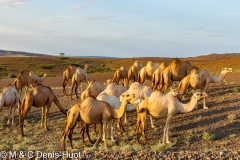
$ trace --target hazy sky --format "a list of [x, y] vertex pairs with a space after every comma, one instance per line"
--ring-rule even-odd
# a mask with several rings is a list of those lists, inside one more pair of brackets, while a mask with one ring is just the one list
[[234, 0], [229, 1], [225, 0], [0, 0], [0, 49], [9, 50], [48, 54], [58, 56], [60, 52], [64, 52], [66, 56], [105, 56], [128, 57], [148, 56], [165, 57], [187, 57], [215, 53], [221, 53], [240, 52], [240, 0]]

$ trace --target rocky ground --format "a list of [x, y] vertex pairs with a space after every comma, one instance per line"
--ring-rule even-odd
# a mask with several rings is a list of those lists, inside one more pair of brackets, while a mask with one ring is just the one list
[[[165, 146], [161, 145], [163, 130], [167, 118], [158, 119], [154, 119], [155, 128], [151, 128], [149, 119], [147, 119], [146, 135], [150, 143], [145, 145], [144, 139], [139, 132], [141, 144], [136, 144], [135, 124], [136, 126], [136, 113], [132, 112], [128, 113], [129, 124], [124, 124], [125, 132], [120, 132], [117, 127], [115, 136], [118, 141], [116, 144], [111, 142], [109, 138], [110, 134], [110, 130], [108, 130], [107, 141], [109, 151], [105, 151], [102, 141], [97, 149], [93, 149], [92, 145], [82, 146], [82, 139], [79, 133], [79, 123], [75, 128], [73, 136], [74, 151], [70, 149], [68, 140], [66, 141], [67, 151], [71, 152], [80, 153], [82, 159], [236, 159], [240, 159], [240, 86], [239, 77], [240, 79], [240, 72], [235, 72], [228, 75], [225, 80], [221, 83], [211, 85], [209, 94], [207, 101], [208, 110], [202, 109], [202, 102], [199, 103], [199, 109], [189, 113], [176, 115], [172, 120], [170, 124], [170, 139], [172, 143]], [[41, 112], [41, 108], [32, 108], [25, 121], [24, 131], [26, 135], [24, 139], [19, 137], [19, 126], [13, 126], [7, 125], [7, 121], [9, 110], [5, 107], [0, 114], [0, 151], [28, 151], [59, 152], [61, 149], [61, 136], [65, 127], [66, 119], [53, 104], [49, 113], [48, 123], [51, 130], [45, 131], [40, 128]], [[43, 84], [51, 87], [64, 108], [69, 109], [75, 104], [79, 102], [79, 99], [70, 100], [69, 96], [62, 96], [62, 78], [61, 74], [64, 67], [59, 70], [54, 71], [54, 77], [47, 77]], [[240, 64], [236, 60], [226, 61], [218, 60], [217, 62], [205, 64], [205, 61], [199, 62], [197, 64], [213, 69], [218, 73], [220, 69], [215, 67], [216, 65], [220, 67]], [[90, 79], [94, 79], [103, 82], [107, 79], [112, 78], [113, 74], [111, 71], [107, 73], [98, 73], [90, 74]], [[15, 78], [4, 78], [0, 80], [0, 88], [3, 88], [5, 85], [13, 82]], [[98, 136], [92, 132], [92, 127], [90, 127], [90, 136], [94, 142]], [[10, 62], [5, 60], [6, 67], [11, 67]], [[11, 70], [19, 72], [15, 67]], [[234, 71], [240, 68], [236, 66]], [[188, 98], [184, 103], [189, 102]], [[70, 89], [68, 84], [67, 91]], [[29, 63], [23, 63], [27, 66]], [[15, 119], [18, 120], [17, 114]], [[189, 98], [191, 94], [188, 95]]]

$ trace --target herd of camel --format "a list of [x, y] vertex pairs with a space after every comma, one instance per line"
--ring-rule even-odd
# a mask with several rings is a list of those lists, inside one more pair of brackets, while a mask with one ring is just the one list
[[[109, 122], [111, 122], [111, 140], [115, 143], [114, 134], [114, 128], [116, 119], [119, 127], [123, 132], [124, 130], [121, 119], [125, 114], [124, 122], [127, 123], [127, 119], [126, 112], [135, 110], [137, 114], [137, 119], [135, 131], [137, 139], [137, 143], [140, 143], [138, 133], [140, 130], [145, 139], [145, 143], [148, 143], [145, 132], [147, 114], [150, 114], [151, 126], [155, 127], [152, 120], [152, 117], [158, 118], [167, 117], [166, 123], [164, 128], [162, 144], [170, 143], [169, 138], [169, 125], [171, 120], [174, 115], [190, 112], [196, 108], [199, 100], [204, 99], [203, 108], [206, 109], [208, 108], [205, 103], [210, 83], [214, 83], [221, 82], [228, 73], [232, 72], [232, 68], [223, 68], [220, 75], [212, 75], [206, 70], [201, 70], [194, 66], [189, 62], [178, 59], [174, 59], [168, 66], [166, 62], [162, 62], [161, 64], [150, 61], [144, 66], [140, 61], [136, 60], [133, 65], [129, 68], [125, 66], [120, 67], [113, 75], [113, 79], [107, 80], [108, 84], [105, 88], [101, 82], [94, 80], [90, 81], [87, 72], [91, 65], [86, 63], [84, 69], [71, 65], [63, 72], [63, 95], [67, 95], [65, 87], [70, 79], [71, 83], [70, 95], [72, 100], [72, 93], [75, 86], [75, 96], [79, 99], [77, 88], [81, 82], [81, 101], [68, 110], [64, 109], [61, 105], [57, 97], [50, 87], [41, 84], [46, 76], [46, 74], [42, 77], [37, 76], [33, 71], [27, 73], [23, 71], [17, 77], [12, 84], [5, 86], [0, 96], [0, 112], [4, 106], [10, 108], [9, 118], [7, 123], [15, 126], [14, 117], [14, 113], [17, 108], [19, 115], [20, 135], [24, 136], [23, 128], [25, 119], [32, 106], [42, 108], [42, 112], [41, 127], [48, 131], [47, 122], [47, 115], [53, 101], [57, 107], [66, 117], [66, 127], [62, 135], [62, 150], [65, 150], [65, 139], [67, 135], [70, 142], [71, 148], [73, 148], [72, 137], [74, 127], [80, 122], [82, 127], [81, 131], [83, 139], [82, 140], [84, 144], [84, 131], [88, 136], [89, 142], [93, 144], [89, 135], [89, 124], [95, 124], [95, 132], [97, 123], [99, 126], [99, 134], [97, 139], [93, 146], [96, 147], [101, 139], [104, 141], [105, 150], [107, 149], [106, 138], [106, 129]], [[193, 89], [194, 91], [189, 102], [185, 103], [180, 102], [188, 89]], [[88, 85], [82, 93], [82, 85], [85, 81]], [[21, 100], [20, 96], [23, 88], [25, 88], [25, 95]], [[144, 85], [147, 80], [152, 82], [151, 87]], [[32, 90], [28, 92], [28, 86], [32, 86]], [[175, 82], [180, 82], [175, 87]]]

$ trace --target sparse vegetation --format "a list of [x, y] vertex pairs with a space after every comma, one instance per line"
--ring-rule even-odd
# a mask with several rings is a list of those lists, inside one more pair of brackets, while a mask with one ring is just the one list
[[214, 140], [214, 135], [207, 132], [203, 132], [202, 137], [202, 139], [206, 141], [210, 141]]
[[51, 69], [55, 68], [55, 64], [49, 64], [43, 63], [45, 64], [39, 64], [38, 67], [42, 69]]
[[228, 120], [231, 122], [229, 123], [234, 123], [236, 118], [236, 114], [231, 114], [229, 115], [228, 116]]

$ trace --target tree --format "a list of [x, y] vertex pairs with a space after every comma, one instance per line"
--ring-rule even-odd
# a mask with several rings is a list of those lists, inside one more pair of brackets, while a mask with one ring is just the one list
[[65, 55], [65, 53], [59, 53], [61, 57], [64, 57]]

